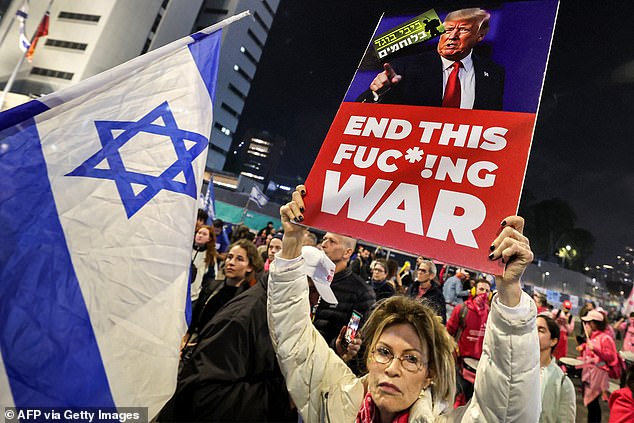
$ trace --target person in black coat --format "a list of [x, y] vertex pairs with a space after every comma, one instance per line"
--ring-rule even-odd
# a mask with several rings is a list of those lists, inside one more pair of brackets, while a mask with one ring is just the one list
[[473, 53], [473, 49], [484, 37], [488, 33], [490, 14], [484, 10], [475, 8], [458, 10], [447, 15], [445, 22], [445, 31], [440, 37], [436, 53], [428, 52], [413, 56], [399, 58], [390, 63], [385, 63], [383, 72], [379, 73], [370, 85], [370, 89], [362, 94], [356, 101], [367, 102], [440, 107], [443, 103], [443, 94], [455, 62], [460, 62], [458, 77], [460, 81], [459, 88], [461, 93], [460, 108], [494, 110], [502, 110], [505, 73], [504, 68], [488, 59]]
[[376, 300], [377, 301], [393, 296], [396, 292], [394, 287], [388, 282], [387, 278], [388, 274], [387, 269], [387, 261], [384, 259], [378, 259], [375, 263], [372, 272], [372, 276], [369, 282], [375, 292]]
[[339, 304], [331, 304], [321, 299], [316, 309], [313, 322], [314, 326], [322, 335], [331, 347], [335, 349], [335, 342], [343, 327], [347, 325], [354, 309], [363, 315], [360, 328], [369, 314], [369, 310], [376, 302], [374, 290], [350, 269], [348, 263], [355, 247], [356, 240], [345, 236], [328, 232], [323, 236], [322, 248], [327, 257], [335, 264], [335, 274], [330, 286]]
[[437, 271], [435, 264], [429, 260], [421, 260], [416, 271], [416, 276], [414, 281], [408, 290], [407, 295], [413, 298], [421, 299], [421, 301], [426, 301], [436, 313], [438, 316], [442, 317], [443, 324], [446, 324], [446, 308], [445, 299], [441, 287], [434, 279], [436, 275]]
[[223, 422], [230, 421], [297, 422], [297, 415], [292, 406], [270, 339], [266, 315], [267, 299], [267, 279], [261, 278], [256, 285], [229, 301], [204, 327], [199, 335], [199, 341], [189, 358], [183, 361], [175, 394], [161, 412], [157, 421], [200, 421]]

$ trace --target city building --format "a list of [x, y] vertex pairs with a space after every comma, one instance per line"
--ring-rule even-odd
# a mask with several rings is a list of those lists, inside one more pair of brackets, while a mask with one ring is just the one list
[[[252, 19], [247, 18], [233, 24], [224, 30], [222, 43], [210, 146], [207, 164], [212, 169], [222, 169], [228, 153], [270, 29], [280, 0], [56, 0], [52, 3], [48, 36], [39, 41], [32, 63], [25, 62], [21, 67], [11, 91], [31, 97], [37, 97], [58, 90], [118, 65], [148, 51], [155, 49], [245, 10], [252, 11]], [[22, 55], [19, 45], [18, 25], [14, 17], [24, 0], [0, 1], [0, 34], [8, 33], [0, 48], [0, 86], [4, 86]], [[26, 26], [28, 36], [34, 33], [48, 5], [50, 0], [31, 0], [28, 20]]]
[[276, 173], [285, 145], [285, 140], [281, 137], [269, 133], [263, 130], [259, 131], [254, 129], [250, 129], [245, 132], [245, 136], [241, 139], [236, 141], [228, 158], [225, 166], [225, 170], [250, 178], [258, 182], [262, 189], [266, 190], [272, 177]]

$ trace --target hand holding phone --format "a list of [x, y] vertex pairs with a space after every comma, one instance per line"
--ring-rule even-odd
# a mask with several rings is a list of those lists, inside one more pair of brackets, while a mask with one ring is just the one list
[[345, 339], [346, 344], [350, 344], [355, 338], [359, 328], [360, 321], [363, 315], [355, 310], [353, 310], [352, 314], [347, 327], [344, 339]]

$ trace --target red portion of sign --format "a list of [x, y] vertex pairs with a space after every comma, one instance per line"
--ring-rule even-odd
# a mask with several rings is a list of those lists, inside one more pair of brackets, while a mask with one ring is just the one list
[[489, 273], [500, 273], [499, 264], [488, 261], [489, 247], [499, 232], [501, 220], [516, 213], [527, 162], [536, 114], [507, 112], [357, 103], [342, 103], [307, 180], [305, 224], [325, 230], [365, 240], [369, 242]]

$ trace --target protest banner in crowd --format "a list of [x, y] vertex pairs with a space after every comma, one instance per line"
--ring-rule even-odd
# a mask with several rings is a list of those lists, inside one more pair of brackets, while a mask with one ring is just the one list
[[495, 6], [455, 11], [432, 9], [416, 16], [383, 16], [328, 133], [306, 183], [308, 192], [305, 224], [382, 245], [491, 273], [499, 272], [498, 265], [488, 261], [490, 243], [504, 217], [517, 213], [546, 66], [558, 3], [551, 0], [499, 4]]

